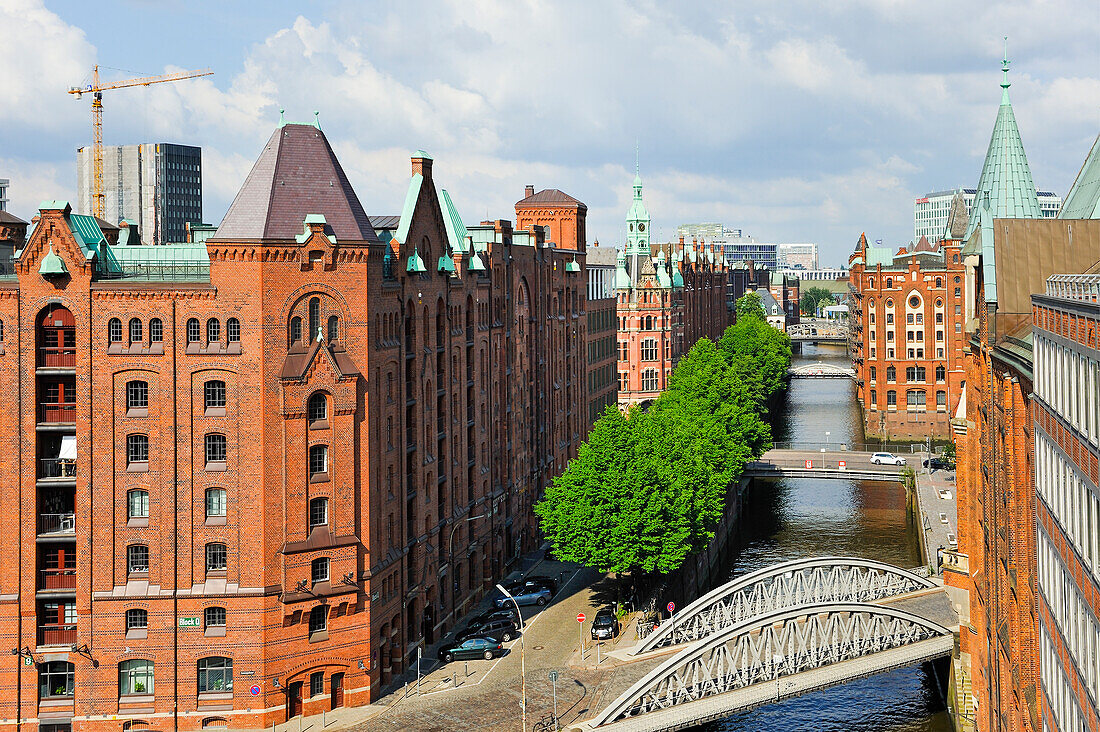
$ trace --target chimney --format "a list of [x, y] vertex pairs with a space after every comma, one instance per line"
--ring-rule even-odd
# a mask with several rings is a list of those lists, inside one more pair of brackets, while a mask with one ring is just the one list
[[422, 175], [425, 180], [432, 181], [432, 165], [433, 159], [429, 154], [422, 150], [417, 150], [411, 159], [413, 175], [418, 174]]
[[525, 185], [525, 198], [533, 196], [535, 192], [534, 186], [531, 184]]

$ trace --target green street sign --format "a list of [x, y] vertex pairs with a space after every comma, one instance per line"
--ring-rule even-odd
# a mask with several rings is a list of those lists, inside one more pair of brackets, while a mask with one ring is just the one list
[[185, 628], [196, 628], [200, 626], [200, 621], [198, 617], [180, 617], [178, 620], [178, 627]]

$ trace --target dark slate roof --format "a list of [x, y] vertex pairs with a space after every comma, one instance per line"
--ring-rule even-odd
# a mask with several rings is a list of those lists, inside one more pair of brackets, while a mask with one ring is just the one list
[[0, 223], [9, 224], [19, 224], [26, 225], [29, 223], [17, 217], [9, 212], [4, 210], [0, 210]]
[[396, 230], [400, 224], [401, 215], [372, 215], [369, 218], [372, 225], [375, 230]]
[[545, 189], [523, 199], [519, 201], [516, 205], [531, 206], [548, 205], [575, 204], [586, 210], [587, 208], [584, 203], [558, 189]]
[[303, 220], [307, 214], [322, 214], [338, 241], [377, 241], [377, 236], [341, 166], [322, 131], [313, 125], [287, 124], [276, 129], [258, 158], [212, 239], [291, 239], [303, 233]]
[[120, 231], [120, 227], [105, 220], [98, 217], [93, 217], [95, 221], [103, 232], [114, 231]]
[[289, 350], [284, 362], [280, 375], [281, 379], [299, 379], [303, 377], [319, 353], [323, 349], [328, 353], [335, 368], [341, 375], [346, 376], [358, 374], [358, 369], [354, 362], [340, 346], [330, 344], [326, 345], [321, 341], [315, 341], [309, 345], [305, 345], [300, 341], [296, 341]]

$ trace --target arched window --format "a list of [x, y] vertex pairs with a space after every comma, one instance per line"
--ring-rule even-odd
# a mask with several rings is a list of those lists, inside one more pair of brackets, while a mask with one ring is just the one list
[[936, 399], [937, 411], [946, 411], [947, 402], [946, 401], [946, 392], [942, 390], [936, 391]]
[[309, 332], [307, 335], [307, 341], [311, 342], [317, 337], [320, 327], [321, 320], [320, 311], [320, 298], [314, 297], [309, 300], [308, 310], [309, 316]]
[[327, 629], [327, 606], [320, 605], [313, 608], [310, 613], [309, 620], [309, 634], [312, 635], [316, 633], [322, 632]]
[[122, 341], [123, 334], [121, 321], [117, 318], [111, 318], [108, 323], [108, 339], [109, 343], [117, 343]]
[[199, 693], [206, 692], [213, 692], [232, 691], [233, 679], [233, 659], [222, 657], [209, 657], [198, 660], [197, 671], [197, 689]]
[[132, 544], [127, 547], [127, 568], [128, 574], [141, 574], [148, 573], [149, 569], [149, 554], [148, 547], [143, 544]]
[[935, 287], [938, 288], [942, 287], [943, 283], [942, 277], [936, 277], [935, 280]]
[[302, 319], [298, 316], [294, 316], [290, 322], [289, 341], [292, 346], [295, 342], [301, 341], [302, 337]]
[[316, 475], [328, 473], [328, 449], [326, 445], [312, 445], [309, 451], [309, 472], [311, 476]]
[[141, 659], [122, 661], [119, 665], [119, 695], [123, 696], [132, 694], [149, 695], [154, 694], [154, 682], [153, 661]]
[[205, 608], [204, 613], [204, 624], [207, 630], [218, 628], [225, 628], [227, 621], [227, 613], [225, 607], [213, 606]]
[[240, 342], [240, 321], [236, 318], [228, 318], [226, 325], [227, 342], [231, 343]]
[[886, 378], [888, 383], [896, 383], [896, 366], [891, 365], [886, 368]]
[[897, 399], [896, 390], [888, 390], [887, 393], [887, 406], [892, 406], [896, 407]]
[[205, 509], [207, 518], [216, 517], [225, 517], [227, 504], [225, 488], [215, 487], [206, 489], [205, 494]]
[[221, 380], [207, 380], [204, 386], [204, 405], [206, 410], [216, 409], [220, 409], [224, 410], [226, 406], [226, 389], [225, 382]]
[[143, 328], [142, 321], [137, 318], [132, 318], [129, 322], [129, 339], [131, 344], [137, 344], [143, 342]]
[[161, 319], [157, 318], [150, 319], [149, 328], [150, 342], [163, 342], [163, 325]]
[[137, 630], [146, 630], [148, 626], [148, 615], [147, 610], [139, 608], [131, 608], [126, 611], [126, 631]]
[[189, 318], [186, 324], [187, 343], [197, 343], [201, 341], [201, 327], [197, 318]]
[[937, 383], [941, 383], [945, 381], [946, 371], [944, 365], [937, 365], [935, 369], [935, 378]]
[[893, 284], [893, 279], [889, 277], [885, 278], [886, 284], [886, 288], [892, 288]]
[[221, 331], [220, 321], [216, 318], [209, 318], [206, 324], [207, 342], [211, 343], [220, 341]]
[[311, 580], [313, 585], [329, 581], [329, 559], [326, 557], [321, 557], [314, 560], [311, 565]]
[[205, 457], [207, 463], [225, 463], [227, 459], [227, 444], [226, 435], [214, 433], [205, 435]]
[[644, 323], [644, 330], [651, 330], [653, 326], [652, 317], [650, 316], [645, 316]]
[[339, 332], [339, 321], [338, 316], [333, 315], [328, 318], [327, 327], [327, 333], [326, 335], [327, 339], [330, 343], [338, 340]]
[[134, 380], [127, 382], [126, 388], [127, 410], [144, 410], [148, 408], [148, 385], [146, 381], [142, 380]]
[[311, 396], [308, 403], [308, 418], [311, 423], [325, 421], [327, 418], [327, 395], [321, 391]]
[[136, 466], [148, 463], [149, 455], [149, 449], [148, 436], [144, 434], [132, 434], [127, 436], [127, 462], [128, 466]]
[[63, 661], [50, 661], [39, 664], [39, 693], [41, 699], [64, 697], [73, 697], [75, 690], [75, 683], [74, 664]]
[[140, 518], [148, 518], [149, 514], [149, 496], [148, 491], [142, 489], [136, 489], [128, 492], [127, 497], [128, 519]]
[[206, 543], [205, 550], [205, 566], [207, 572], [224, 572], [227, 568], [227, 552], [225, 543]]
[[328, 522], [328, 499], [323, 497], [310, 499], [309, 508], [309, 528], [312, 529], [321, 526], [326, 526]]

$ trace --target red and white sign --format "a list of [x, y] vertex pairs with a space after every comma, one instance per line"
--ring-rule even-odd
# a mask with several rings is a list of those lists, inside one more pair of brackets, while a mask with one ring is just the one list
[[812, 468], [812, 460], [805, 460], [805, 468], [808, 469]]
[[585, 621], [586, 617], [584, 613], [578, 613], [577, 618], [578, 623], [582, 623]]
[[670, 613], [674, 612], [675, 608], [675, 603], [670, 601], [667, 606], [667, 611]]
[[838, 466], [840, 470], [845, 470], [846, 468], [846, 462], [845, 460], [841, 460], [838, 462]]

